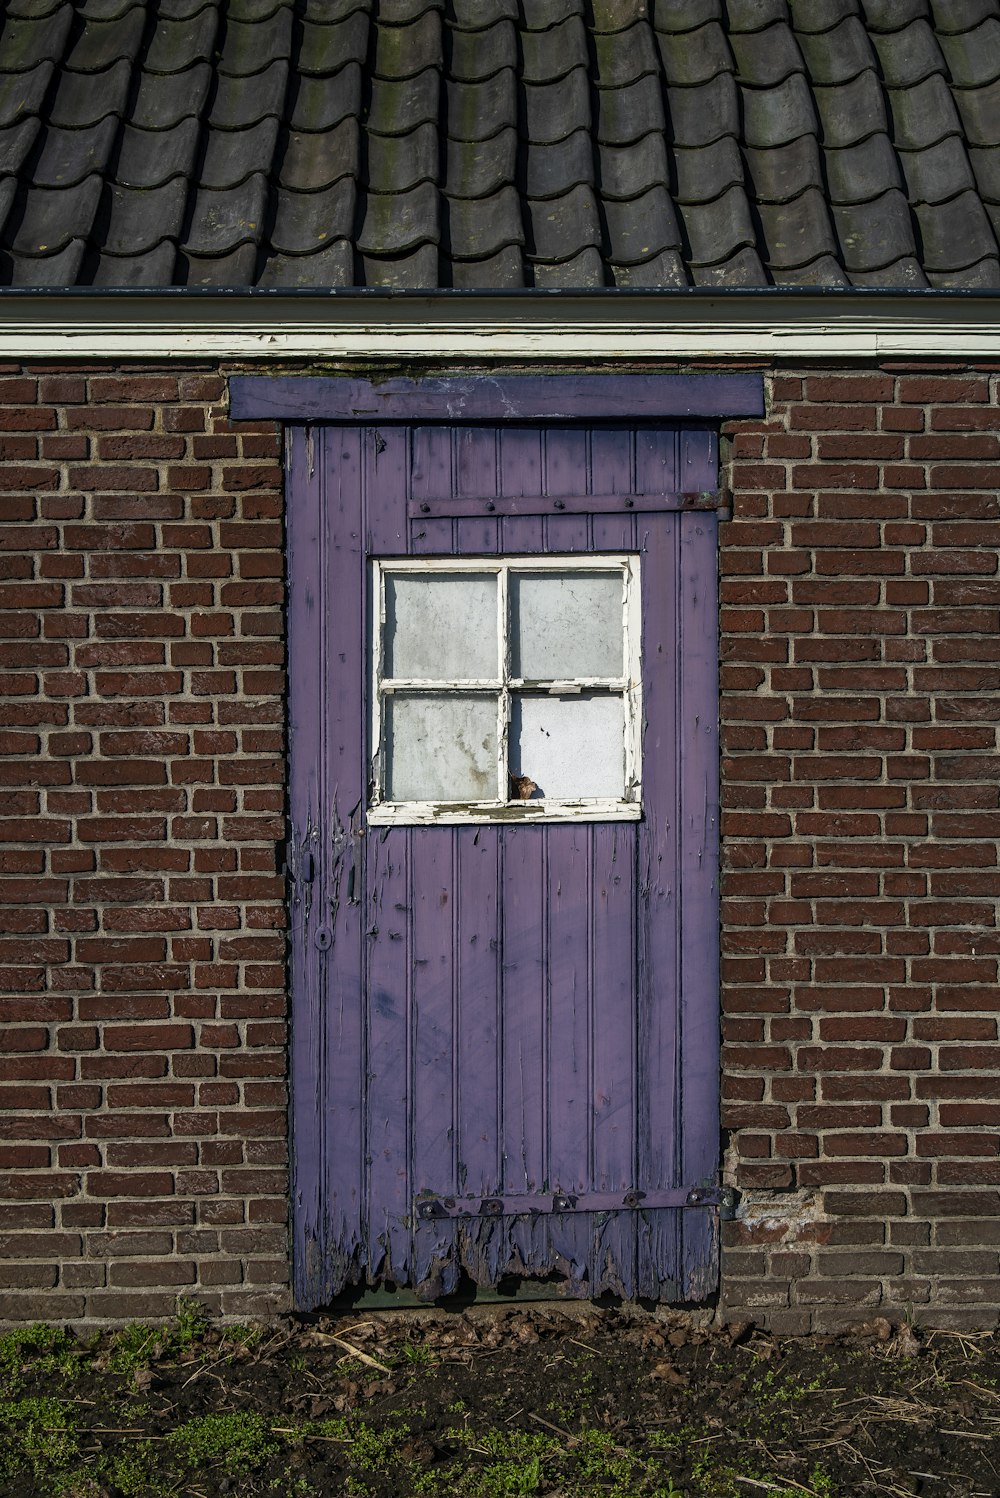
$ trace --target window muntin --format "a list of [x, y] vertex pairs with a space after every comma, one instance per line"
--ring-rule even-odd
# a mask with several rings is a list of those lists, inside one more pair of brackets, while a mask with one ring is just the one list
[[640, 775], [641, 706], [638, 556], [620, 555], [385, 560], [373, 563], [373, 625], [370, 646], [370, 823], [402, 823], [637, 819], [641, 814]]

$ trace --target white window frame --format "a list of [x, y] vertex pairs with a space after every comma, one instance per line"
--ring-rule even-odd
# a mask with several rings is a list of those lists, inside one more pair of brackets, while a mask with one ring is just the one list
[[[469, 824], [638, 820], [642, 815], [641, 786], [641, 728], [642, 720], [640, 558], [636, 553], [387, 559], [372, 561], [372, 607], [368, 641], [369, 677], [369, 805], [366, 819], [373, 825]], [[497, 693], [497, 798], [470, 802], [392, 801], [383, 798], [385, 778], [381, 727], [383, 698], [404, 690], [448, 693]], [[589, 691], [622, 697], [624, 712], [624, 797], [613, 798], [502, 800], [498, 789], [508, 784], [508, 754], [512, 693], [531, 691], [570, 696]], [[512, 677], [508, 581], [511, 573], [576, 572], [609, 572], [619, 569], [622, 576], [622, 626], [624, 674], [619, 678], [577, 678], [555, 681]], [[496, 679], [470, 680], [391, 679], [384, 676], [386, 610], [385, 575], [407, 573], [424, 575], [466, 573], [497, 574], [498, 637], [501, 674]]]

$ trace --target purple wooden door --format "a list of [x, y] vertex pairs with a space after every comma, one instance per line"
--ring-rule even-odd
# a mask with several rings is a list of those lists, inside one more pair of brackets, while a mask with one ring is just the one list
[[[455, 1290], [463, 1271], [482, 1286], [511, 1276], [553, 1277], [567, 1294], [699, 1300], [714, 1288], [717, 1275], [717, 656], [716, 515], [697, 494], [717, 487], [716, 435], [708, 426], [610, 423], [386, 424], [299, 427], [291, 432], [289, 498], [292, 839], [293, 1074], [296, 1292], [301, 1308], [324, 1304], [346, 1286], [391, 1283], [433, 1298]], [[567, 554], [636, 553], [642, 578], [643, 818], [555, 825], [367, 826], [366, 666], [371, 558]]]

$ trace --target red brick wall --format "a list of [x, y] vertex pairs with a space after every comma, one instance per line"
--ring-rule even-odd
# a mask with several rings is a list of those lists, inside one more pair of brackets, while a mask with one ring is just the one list
[[211, 371], [6, 368], [0, 379], [0, 930], [0, 1320], [170, 1315], [178, 1294], [193, 1295], [228, 1314], [259, 1314], [286, 1304], [287, 1242], [283, 889], [275, 854], [283, 832], [282, 483], [278, 437], [271, 424], [231, 426], [225, 418], [224, 381]]
[[877, 371], [782, 373], [772, 380], [767, 420], [731, 426], [734, 517], [722, 533], [725, 1117], [732, 1134], [731, 1173], [744, 1192], [739, 1219], [728, 1226], [724, 1294], [727, 1310], [795, 1331], [902, 1309], [934, 1325], [995, 1326], [1000, 1308], [1000, 1075], [997, 898], [1000, 893], [1000, 757], [998, 753], [1000, 622], [997, 376], [986, 369], [885, 366]]
[[[284, 829], [281, 473], [277, 432], [268, 424], [228, 424], [223, 380], [210, 368], [113, 370], [0, 367], [0, 809], [0, 1319], [166, 1316], [182, 1293], [231, 1315], [264, 1314], [287, 1305], [284, 935], [279, 843]], [[732, 425], [733, 520], [722, 527], [725, 1119], [740, 1216], [727, 1226], [723, 1311], [796, 1331], [908, 1307], [933, 1324], [995, 1325], [1000, 1304], [1000, 1097], [997, 965], [1000, 608], [996, 377], [982, 370], [891, 369], [775, 374], [765, 422]]]

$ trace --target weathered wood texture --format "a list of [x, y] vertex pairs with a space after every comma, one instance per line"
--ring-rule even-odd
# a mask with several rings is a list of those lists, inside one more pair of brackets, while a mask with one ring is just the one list
[[[531, 1213], [532, 1202], [555, 1193], [665, 1191], [715, 1180], [718, 1144], [716, 519], [712, 513], [581, 513], [418, 518], [414, 503], [462, 495], [661, 495], [716, 486], [716, 436], [708, 427], [547, 426], [513, 422], [500, 427], [435, 425], [302, 428], [294, 435], [289, 504], [292, 686], [295, 1270], [299, 1306], [321, 1305], [346, 1284], [392, 1281], [432, 1298], [456, 1288], [462, 1270], [486, 1286], [510, 1274], [557, 1277], [566, 1293], [699, 1299], [714, 1289], [717, 1271], [716, 1215], [706, 1207]], [[364, 663], [369, 580], [366, 556], [613, 551], [640, 552], [643, 572], [644, 818], [638, 824], [364, 828]], [[420, 1218], [418, 1201], [478, 1195], [521, 1199], [514, 1215]]]

